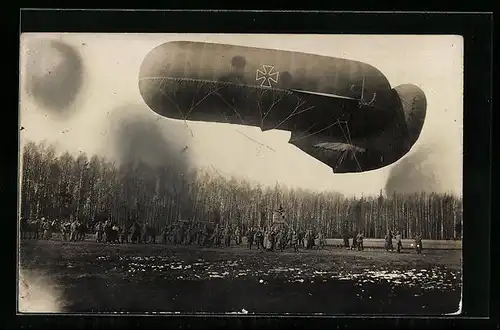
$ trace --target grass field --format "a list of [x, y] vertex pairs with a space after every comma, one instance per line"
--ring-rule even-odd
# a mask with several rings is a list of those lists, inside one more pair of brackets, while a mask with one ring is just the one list
[[335, 248], [307, 251], [268, 252], [238, 247], [220, 249], [191, 246], [147, 245], [105, 245], [89, 241], [81, 242], [42, 241], [26, 240], [21, 242], [20, 258], [22, 273], [20, 284], [20, 311], [164, 313], [183, 312], [230, 313], [275, 313], [374, 314], [440, 314], [457, 312], [461, 294], [461, 250], [425, 250], [418, 256], [412, 249], [399, 254], [377, 249], [367, 249], [361, 252]]

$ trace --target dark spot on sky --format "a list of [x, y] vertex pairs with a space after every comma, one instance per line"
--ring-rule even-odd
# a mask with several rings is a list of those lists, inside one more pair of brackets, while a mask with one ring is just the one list
[[239, 56], [239, 55], [233, 57], [231, 62], [233, 67], [238, 70], [242, 70], [245, 68], [246, 64], [246, 60], [243, 56]]
[[288, 71], [284, 71], [286, 72], [281, 73], [279, 77], [280, 82], [283, 88], [288, 88], [291, 86], [292, 82], [292, 76]]
[[42, 109], [50, 111], [62, 116], [67, 116], [73, 114], [69, 110], [80, 92], [83, 82], [83, 66], [80, 54], [70, 45], [57, 41], [45, 41], [35, 41], [28, 44], [25, 83], [25, 88], [28, 93]]

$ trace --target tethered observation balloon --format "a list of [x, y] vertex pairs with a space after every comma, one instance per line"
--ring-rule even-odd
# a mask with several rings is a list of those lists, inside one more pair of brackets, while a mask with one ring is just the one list
[[144, 100], [153, 111], [167, 118], [257, 126], [264, 130], [277, 129], [291, 131], [291, 137], [289, 142], [308, 154], [333, 168], [335, 173], [360, 172], [377, 169], [395, 162], [407, 153], [416, 141], [422, 129], [426, 111], [426, 100], [424, 92], [416, 86], [408, 84], [392, 88], [386, 77], [377, 69], [365, 63], [344, 59], [294, 52], [210, 43], [177, 41], [166, 43], [152, 50], [143, 61], [139, 77], [139, 89]]

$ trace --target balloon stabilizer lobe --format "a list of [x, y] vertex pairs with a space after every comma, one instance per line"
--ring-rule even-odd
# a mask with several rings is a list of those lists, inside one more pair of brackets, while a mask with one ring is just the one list
[[290, 143], [320, 161], [330, 166], [337, 173], [361, 172], [381, 168], [397, 161], [409, 151], [421, 132], [426, 112], [426, 101], [424, 92], [416, 86], [407, 84], [392, 88], [384, 74], [374, 67], [362, 62], [303, 53], [211, 43], [175, 41], [163, 44], [150, 51], [143, 61], [139, 76], [139, 89], [146, 104], [155, 112], [170, 119], [226, 123], [260, 127], [263, 131], [273, 129], [291, 131]]

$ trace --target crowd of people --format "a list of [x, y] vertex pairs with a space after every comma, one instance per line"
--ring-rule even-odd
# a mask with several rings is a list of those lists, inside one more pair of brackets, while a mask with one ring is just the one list
[[70, 219], [66, 221], [58, 219], [51, 219], [44, 217], [37, 219], [29, 220], [26, 218], [21, 218], [21, 239], [42, 239], [47, 240], [52, 238], [55, 233], [59, 232], [61, 241], [83, 241], [90, 234], [96, 242], [117, 243], [138, 243], [142, 242], [147, 243], [155, 243], [156, 235], [155, 229], [147, 224], [140, 225], [138, 222], [133, 222], [131, 227], [125, 226], [121, 227], [109, 220], [103, 221], [94, 221], [94, 224], [89, 225], [70, 216]]
[[233, 243], [240, 247], [244, 241], [249, 249], [254, 248], [273, 251], [278, 250], [282, 251], [288, 248], [292, 248], [296, 251], [300, 246], [311, 250], [315, 245], [315, 241], [318, 240], [320, 248], [326, 245], [325, 239], [321, 231], [310, 228], [303, 230], [297, 230], [281, 225], [272, 225], [264, 228], [258, 227], [243, 228], [229, 224], [223, 225], [217, 223], [212, 230], [207, 224], [197, 223], [178, 222], [176, 223], [167, 225], [161, 230], [162, 243], [167, 244], [172, 244], [197, 245], [211, 247], [230, 247]]
[[21, 234], [21, 238], [36, 239], [44, 239], [46, 240], [51, 239], [55, 232], [60, 231], [62, 240], [79, 241], [84, 241], [87, 230], [86, 224], [77, 220], [61, 221], [58, 219], [51, 219], [44, 217], [37, 219], [29, 220], [26, 218], [22, 218], [20, 228]]
[[[397, 253], [401, 253], [402, 249], [403, 249], [402, 242], [402, 237], [401, 233], [397, 230], [395, 237], [391, 230], [388, 230], [386, 235], [385, 236], [385, 250], [388, 251], [394, 251], [393, 239], [397, 240], [396, 241], [396, 249]], [[420, 254], [423, 248], [422, 245], [422, 238], [420, 234], [417, 234], [414, 239], [414, 246], [416, 250], [417, 253]]]
[[[284, 250], [290, 247], [296, 251], [300, 246], [310, 250], [315, 247], [317, 239], [319, 248], [325, 247], [326, 243], [323, 233], [315, 228], [311, 227], [297, 230], [281, 225], [274, 225], [263, 228], [259, 227], [246, 228], [227, 224], [217, 224], [213, 226], [207, 223], [197, 222], [178, 221], [167, 225], [160, 231], [161, 243], [179, 245], [196, 245], [208, 247], [228, 247], [234, 244], [240, 247], [244, 242], [250, 250], [254, 248], [268, 250]], [[90, 226], [72, 217], [66, 221], [56, 219], [50, 220], [45, 217], [33, 220], [21, 218], [21, 239], [51, 239], [55, 233], [59, 232], [61, 241], [83, 241], [89, 234], [95, 242], [110, 243], [156, 243], [157, 232], [155, 228], [145, 223], [141, 225], [136, 221], [132, 221], [130, 226], [124, 225], [120, 226], [108, 220], [104, 221], [96, 221]]]
[[[198, 245], [202, 247], [229, 247], [234, 244], [239, 247], [244, 244], [250, 249], [254, 248], [271, 251], [277, 250], [282, 251], [291, 247], [295, 252], [300, 248], [311, 249], [316, 248], [321, 249], [326, 246], [326, 240], [320, 228], [311, 225], [307, 227], [293, 228], [282, 223], [268, 225], [263, 228], [259, 226], [249, 227], [228, 224], [214, 224], [199, 222], [177, 221], [177, 222], [165, 225], [160, 232], [161, 244], [186, 245]], [[44, 239], [51, 239], [53, 234], [59, 231], [61, 241], [83, 241], [89, 234], [95, 242], [124, 244], [131, 243], [156, 243], [157, 232], [155, 228], [147, 224], [129, 220], [128, 225], [119, 225], [109, 220], [101, 221], [94, 221], [90, 226], [72, 217], [67, 221], [53, 220], [43, 217], [36, 220], [21, 219], [21, 238]], [[385, 236], [385, 250], [402, 252], [402, 234], [398, 231], [395, 236], [392, 231], [388, 230]], [[354, 235], [344, 235], [344, 247], [351, 250], [364, 251], [364, 236], [361, 231]], [[422, 239], [420, 235], [416, 235], [414, 245], [418, 254], [422, 252]], [[396, 248], [392, 245], [395, 238]]]

